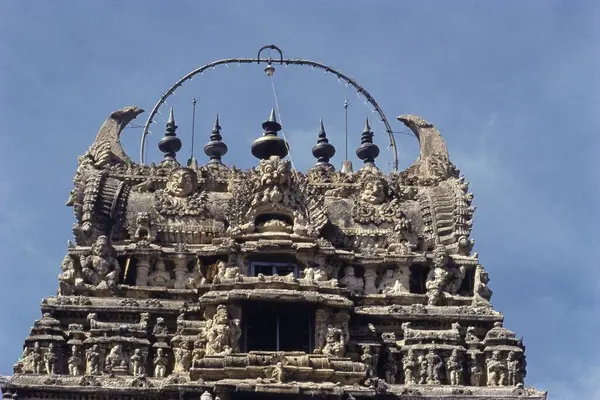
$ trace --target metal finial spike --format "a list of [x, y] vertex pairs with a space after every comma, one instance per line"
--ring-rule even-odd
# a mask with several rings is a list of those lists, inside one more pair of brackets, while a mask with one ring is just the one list
[[326, 137], [326, 134], [323, 121], [321, 117], [320, 122], [320, 126], [319, 137]]
[[173, 124], [175, 123], [174, 116], [174, 110], [173, 106], [171, 106], [169, 115], [167, 124], [168, 123]]
[[222, 129], [221, 128], [219, 121], [219, 115], [217, 112], [215, 124], [213, 128], [213, 133], [218, 132]]
[[277, 120], [275, 110], [276, 109], [272, 108], [268, 121], [269, 122], [277, 122]]
[[369, 121], [368, 116], [365, 116], [365, 121], [364, 132], [370, 132], [371, 130], [370, 124]]

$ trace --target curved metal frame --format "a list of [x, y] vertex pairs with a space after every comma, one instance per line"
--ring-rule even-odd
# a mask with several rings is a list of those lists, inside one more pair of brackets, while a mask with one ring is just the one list
[[[151, 111], [143, 129], [140, 150], [140, 160], [143, 165], [145, 154], [144, 150], [146, 137], [149, 133], [149, 127], [154, 122], [154, 118], [157, 113], [159, 108], [164, 104], [166, 99], [170, 96], [186, 81], [210, 68], [222, 65], [233, 64], [265, 63], [269, 64], [274, 63], [278, 63], [282, 65], [307, 65], [324, 70], [326, 73], [331, 72], [340, 79], [351, 85], [356, 89], [357, 93], [362, 95], [373, 107], [378, 114], [385, 127], [385, 130], [388, 134], [394, 154], [394, 160], [393, 165], [394, 171], [398, 171], [398, 157], [395, 138], [390, 125], [385, 115], [373, 97], [361, 86], [354, 80], [333, 68], [318, 62], [302, 59], [284, 59], [281, 50], [276, 46], [272, 45], [268, 45], [259, 50], [257, 58], [231, 58], [214, 61], [196, 69], [187, 74], [180, 79], [162, 95]], [[266, 49], [273, 49], [279, 52], [280, 58], [274, 61], [270, 58], [266, 59], [261, 59], [259, 54]]]

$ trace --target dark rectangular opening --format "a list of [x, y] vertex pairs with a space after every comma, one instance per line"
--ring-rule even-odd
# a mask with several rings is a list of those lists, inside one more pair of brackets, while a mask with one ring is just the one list
[[254, 261], [250, 263], [250, 271], [252, 276], [257, 276], [260, 274], [267, 276], [277, 275], [282, 276], [288, 275], [292, 272], [297, 279], [298, 275], [298, 267], [295, 263], [272, 262]]
[[465, 275], [460, 287], [459, 291], [459, 295], [466, 296], [473, 296], [474, 292], [474, 284], [475, 272], [475, 268], [466, 268]]
[[410, 293], [421, 294], [426, 294], [426, 282], [430, 267], [420, 264], [415, 264], [410, 267], [410, 272], [409, 289]]
[[244, 307], [242, 312], [243, 326], [243, 351], [263, 350], [270, 351], [303, 351], [310, 354], [313, 346], [314, 307], [295, 304], [276, 304], [261, 302], [251, 302]]

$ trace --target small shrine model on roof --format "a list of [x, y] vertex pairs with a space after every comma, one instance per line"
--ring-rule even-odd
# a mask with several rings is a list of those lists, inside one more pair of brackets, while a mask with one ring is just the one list
[[[368, 119], [356, 154], [365, 164], [353, 172], [346, 161], [344, 171], [336, 170], [330, 160], [336, 153], [322, 121], [312, 151], [317, 163], [304, 174], [294, 170], [286, 157], [289, 151], [274, 111], [262, 125], [264, 132], [249, 149], [258, 160], [257, 168], [240, 170], [222, 163], [227, 151], [218, 117], [204, 150], [208, 158], [204, 165], [192, 158], [186, 167], [177, 156], [182, 146], [172, 108], [159, 147], [165, 157], [158, 165], [132, 162], [118, 142], [122, 129], [144, 111], [128, 106], [109, 115], [89, 150], [81, 156], [68, 203], [75, 210], [74, 241], [62, 262], [57, 295], [42, 300], [42, 317], [34, 323], [12, 376], [0, 379], [4, 399], [299, 399], [319, 397], [329, 399], [546, 399], [546, 392], [524, 387], [526, 365], [523, 342], [503, 326], [503, 315], [491, 307], [488, 274], [478, 260], [470, 235], [474, 209], [467, 183], [449, 159], [446, 145], [436, 127], [412, 114], [397, 117], [418, 137], [421, 155], [406, 171], [384, 174], [376, 165], [379, 152]], [[258, 59], [230, 59], [208, 64], [205, 68], [230, 62], [266, 62], [269, 77], [274, 73], [273, 63], [309, 64], [333, 73], [353, 85], [381, 112], [373, 98], [352, 80], [324, 64], [302, 60], [263, 60]], [[166, 97], [201, 68], [183, 78], [158, 102], [147, 123], [143, 134]], [[380, 113], [393, 142], [387, 119]]]

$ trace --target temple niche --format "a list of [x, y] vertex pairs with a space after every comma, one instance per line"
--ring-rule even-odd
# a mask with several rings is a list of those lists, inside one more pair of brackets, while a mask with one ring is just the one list
[[255, 167], [244, 171], [223, 163], [228, 150], [218, 117], [204, 150], [209, 160], [201, 166], [194, 158], [185, 166], [177, 156], [182, 145], [172, 108], [159, 147], [165, 158], [149, 165], [134, 163], [118, 142], [121, 130], [143, 111], [135, 106], [111, 112], [88, 151], [81, 156], [67, 204], [75, 210], [74, 238], [60, 266], [57, 295], [42, 299], [42, 317], [33, 323], [11, 377], [1, 377], [2, 398], [151, 399], [168, 398], [203, 399], [306, 398], [319, 397], [335, 399], [442, 398], [546, 399], [546, 393], [525, 386], [526, 368], [525, 345], [504, 326], [504, 316], [492, 307], [488, 273], [472, 248], [473, 197], [464, 178], [450, 161], [445, 142], [436, 128], [420, 117], [404, 114], [397, 119], [413, 131], [420, 143], [420, 157], [405, 171], [384, 173], [376, 164], [379, 152], [369, 120], [365, 121], [356, 155], [363, 163], [355, 172], [347, 159], [340, 171], [330, 161], [337, 151], [327, 137], [323, 121], [315, 132], [314, 165], [306, 174], [295, 170], [288, 157], [289, 149], [274, 110], [262, 125], [263, 133], [248, 150], [258, 160]]

